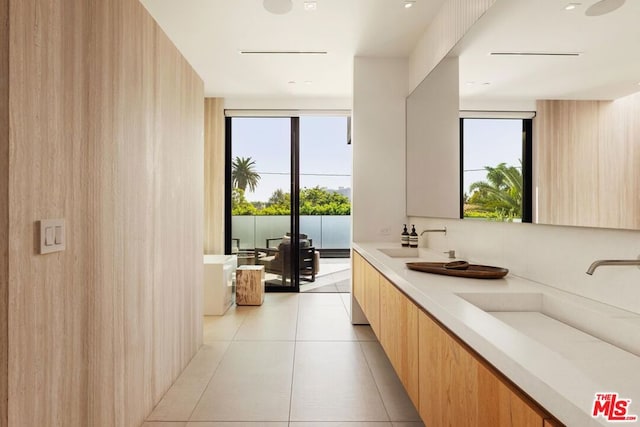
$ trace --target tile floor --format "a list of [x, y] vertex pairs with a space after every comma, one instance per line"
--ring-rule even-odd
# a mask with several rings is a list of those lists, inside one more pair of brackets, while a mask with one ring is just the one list
[[351, 286], [351, 269], [349, 268], [344, 270], [333, 272], [317, 277], [315, 281], [310, 283], [308, 282], [301, 281], [300, 288], [300, 292], [312, 292], [345, 293], [349, 293]]
[[303, 293], [297, 294], [268, 294], [262, 307], [233, 307], [223, 316], [207, 316], [204, 322], [204, 345], [156, 407], [142, 427], [230, 427], [253, 426], [277, 427], [282, 426], [313, 427], [422, 427], [420, 419], [370, 328], [366, 326], [352, 326], [349, 320], [350, 294]]

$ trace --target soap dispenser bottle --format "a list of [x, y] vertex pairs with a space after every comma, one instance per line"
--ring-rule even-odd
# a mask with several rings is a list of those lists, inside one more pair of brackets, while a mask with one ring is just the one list
[[401, 243], [402, 247], [409, 247], [410, 243], [410, 237], [409, 233], [407, 229], [407, 225], [405, 224], [403, 224], [404, 228], [403, 227], [403, 231], [401, 234]]
[[409, 237], [409, 246], [413, 248], [417, 248], [418, 246], [418, 235], [415, 229], [415, 225], [412, 225], [412, 228], [411, 233]]

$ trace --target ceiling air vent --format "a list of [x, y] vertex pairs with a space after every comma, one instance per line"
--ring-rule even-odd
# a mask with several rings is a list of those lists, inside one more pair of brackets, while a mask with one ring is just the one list
[[491, 52], [490, 55], [493, 56], [535, 56], [568, 57], [577, 57], [583, 54], [580, 52]]
[[239, 54], [246, 54], [269, 55], [325, 55], [329, 52], [325, 51], [311, 51], [289, 50], [241, 50]]

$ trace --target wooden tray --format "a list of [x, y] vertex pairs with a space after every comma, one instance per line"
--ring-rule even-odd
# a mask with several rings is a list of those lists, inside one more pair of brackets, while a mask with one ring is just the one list
[[469, 264], [467, 269], [462, 269], [454, 264], [447, 267], [449, 263], [437, 262], [408, 262], [406, 264], [409, 269], [422, 272], [459, 277], [485, 279], [498, 279], [508, 275], [508, 269], [497, 267]]

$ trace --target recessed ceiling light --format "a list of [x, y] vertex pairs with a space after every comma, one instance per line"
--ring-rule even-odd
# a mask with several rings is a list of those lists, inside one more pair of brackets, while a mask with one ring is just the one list
[[481, 84], [481, 85], [486, 86], [490, 85], [492, 83], [488, 82], [484, 82], [482, 83]]
[[309, 85], [312, 84], [312, 81], [308, 80], [304, 81], [304, 85], [305, 84]]
[[585, 15], [590, 16], [601, 16], [612, 12], [623, 6], [626, 0], [600, 0], [591, 6], [586, 10]]
[[292, 80], [288, 81], [288, 84], [296, 84], [296, 81]]
[[404, 3], [404, 7], [408, 9], [409, 8], [413, 7], [413, 5], [417, 2], [415, 1], [409, 0], [405, 0]]
[[291, 11], [293, 6], [292, 0], [263, 0], [263, 5], [264, 9], [273, 14], [281, 15], [287, 13]]
[[564, 8], [564, 10], [569, 11], [575, 10], [577, 7], [581, 5], [581, 3], [568, 3]]
[[313, 11], [317, 10], [317, 2], [315, 1], [305, 1], [304, 4], [304, 10], [307, 11]]
[[467, 80], [466, 85], [471, 86], [475, 85], [475, 81], [468, 81]]

